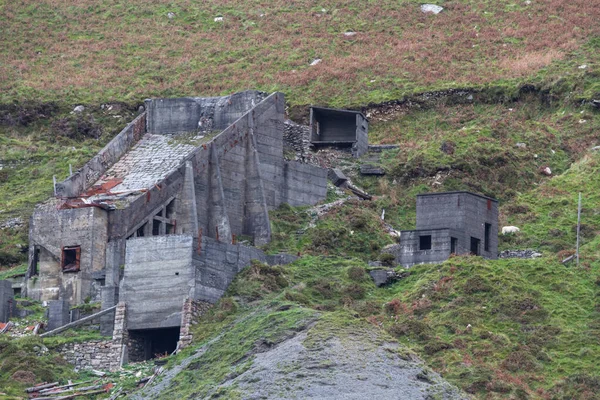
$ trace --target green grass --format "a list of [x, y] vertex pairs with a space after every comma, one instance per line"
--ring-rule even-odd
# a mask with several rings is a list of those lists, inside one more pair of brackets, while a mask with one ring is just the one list
[[273, 268], [255, 264], [236, 277], [227, 294], [196, 328], [198, 344], [207, 346], [207, 351], [180, 374], [165, 395], [185, 398], [218, 394], [228, 398], [239, 398], [235, 387], [219, 388], [221, 383], [249, 368], [255, 346], [265, 342], [276, 344], [313, 319], [319, 319], [304, 343], [308, 348], [336, 335], [342, 340], [344, 333], [359, 332], [367, 322], [391, 335], [404, 345], [399, 351], [418, 354], [447, 380], [477, 397], [500, 398], [527, 396], [534, 398], [560, 397], [568, 393], [585, 398], [586, 392], [595, 388], [593, 377], [599, 373], [595, 355], [600, 349], [596, 339], [600, 327], [595, 321], [598, 316], [597, 303], [600, 262], [588, 268], [567, 268], [553, 259], [488, 261], [477, 257], [455, 257], [440, 265], [413, 266], [408, 277], [386, 288], [376, 288], [365, 272], [365, 263], [355, 259], [307, 256], [288, 266]]
[[[531, 81], [547, 85], [561, 79], [563, 87], [583, 82], [576, 93], [583, 95], [597, 92], [597, 84], [587, 82], [587, 74], [596, 74], [595, 25], [600, 13], [592, 4], [584, 0], [555, 0], [527, 5], [506, 0], [494, 1], [462, 0], [442, 3], [446, 10], [438, 15], [424, 15], [419, 8], [421, 3], [413, 0], [331, 1], [320, 4], [305, 0], [293, 3], [273, 2], [267, 6], [257, 1], [224, 3], [212, 0], [199, 3], [191, 0], [176, 3], [80, 0], [76, 5], [49, 0], [39, 1], [28, 0], [20, 3], [0, 2], [0, 14], [4, 22], [0, 48], [0, 103], [39, 98], [68, 103], [82, 102], [90, 105], [113, 100], [136, 102], [151, 96], [218, 95], [249, 88], [283, 91], [295, 105], [319, 103], [337, 106], [362, 105], [400, 98], [415, 93], [461, 87], [479, 87], [514, 88], [518, 82]], [[308, 66], [315, 57], [324, 60], [318, 66]], [[342, 35], [348, 29], [358, 32], [353, 38]], [[224, 22], [214, 22], [215, 16], [223, 16]], [[577, 69], [580, 64], [590, 65], [586, 70]], [[169, 12], [176, 14], [172, 20], [166, 16]]]

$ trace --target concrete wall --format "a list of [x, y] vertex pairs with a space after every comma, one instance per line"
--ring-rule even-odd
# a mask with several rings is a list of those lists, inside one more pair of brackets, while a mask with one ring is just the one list
[[[417, 229], [451, 228], [463, 232], [458, 236], [460, 245], [464, 251], [458, 254], [464, 254], [470, 252], [470, 238], [474, 237], [481, 240], [481, 255], [487, 258], [496, 259], [498, 246], [498, 202], [490, 198], [466, 192], [450, 192], [446, 193], [417, 195]], [[488, 251], [484, 251], [484, 239], [485, 223], [491, 224], [490, 246]]]
[[311, 141], [316, 142], [356, 142], [357, 139], [356, 134], [356, 113], [348, 111], [328, 109], [318, 108], [311, 108]]
[[[33, 213], [30, 224], [30, 244], [28, 277], [26, 295], [38, 300], [55, 300], [59, 298], [67, 300], [71, 305], [81, 304], [86, 297], [91, 295], [94, 279], [102, 278], [97, 274], [102, 272], [105, 266], [106, 246], [108, 239], [108, 219], [107, 212], [95, 207], [87, 208], [49, 211], [39, 210]], [[80, 272], [63, 272], [60, 265], [63, 246], [80, 246]], [[35, 251], [39, 250], [37, 269], [40, 279], [34, 274], [36, 256]]]
[[62, 300], [52, 300], [48, 302], [48, 321], [47, 330], [50, 331], [65, 325], [70, 322], [70, 309], [69, 305], [67, 301], [60, 299]]
[[171, 327], [179, 326], [181, 319], [181, 312], [183, 300], [194, 295], [195, 271], [192, 265], [192, 237], [184, 235], [166, 235], [131, 239], [127, 241], [124, 276], [120, 286], [120, 301], [127, 303], [127, 329], [145, 329]]
[[360, 157], [367, 153], [369, 149], [368, 136], [368, 120], [361, 114], [356, 114], [356, 142], [353, 148], [353, 153], [354, 157]]
[[208, 237], [203, 237], [199, 241], [195, 240], [195, 250], [193, 254], [193, 261], [196, 271], [196, 283], [194, 299], [214, 303], [220, 299], [235, 276], [254, 259], [258, 260], [262, 262], [267, 262], [267, 256], [259, 249], [238, 244], [231, 244], [220, 242]]
[[307, 205], [308, 204], [312, 205], [324, 199], [327, 193], [327, 174], [328, 170], [307, 164], [303, 164], [295, 162], [286, 162], [284, 165], [284, 189], [283, 193], [285, 202], [293, 206]]
[[[397, 248], [396, 261], [402, 266], [407, 267], [418, 264], [429, 263], [437, 263], [445, 261], [450, 256], [450, 240], [451, 234], [449, 229], [431, 229], [433, 230], [401, 231], [400, 243]], [[419, 250], [420, 236], [431, 235], [431, 250]]]
[[95, 156], [79, 170], [64, 181], [56, 185], [57, 197], [75, 197], [81, 194], [95, 182], [109, 168], [115, 163], [142, 137], [145, 132], [146, 124], [146, 113], [144, 112], [132, 121]]
[[191, 97], [164, 99], [150, 99], [145, 102], [148, 115], [147, 124], [148, 132], [158, 134], [170, 134], [197, 131], [205, 131], [222, 130], [237, 120], [246, 112], [264, 99], [265, 94], [257, 91], [245, 91], [228, 96], [207, 98]]
[[12, 310], [14, 307], [13, 291], [11, 282], [7, 280], [0, 280], [0, 322], [8, 322], [12, 314]]

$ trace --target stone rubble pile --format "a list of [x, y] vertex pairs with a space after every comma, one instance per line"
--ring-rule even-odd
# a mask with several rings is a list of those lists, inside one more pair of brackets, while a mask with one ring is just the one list
[[542, 254], [534, 250], [528, 249], [526, 250], [506, 250], [499, 253], [499, 258], [513, 258], [530, 259], [535, 258], [542, 257]]

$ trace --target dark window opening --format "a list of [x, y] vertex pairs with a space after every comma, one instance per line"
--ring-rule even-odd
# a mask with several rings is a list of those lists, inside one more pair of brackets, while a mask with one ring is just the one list
[[175, 200], [172, 200], [166, 207], [166, 218], [173, 218], [175, 213]]
[[489, 250], [490, 252], [490, 242], [491, 228], [491, 224], [485, 222], [484, 246], [484, 251], [488, 252]]
[[13, 288], [13, 293], [14, 297], [21, 297], [21, 288], [19, 287], [17, 288]]
[[471, 236], [470, 245], [470, 250], [471, 254], [476, 255], [480, 255], [480, 239], [479, 239], [472, 237]]
[[34, 249], [31, 270], [31, 276], [37, 276], [39, 273], [39, 271], [40, 249], [36, 247]]
[[167, 223], [166, 224], [166, 234], [174, 234], [175, 232], [175, 225]]
[[457, 238], [451, 237], [451, 248], [450, 253], [453, 254], [457, 254], [457, 250], [458, 240]]
[[130, 343], [129, 350], [129, 357], [130, 361], [140, 361], [149, 360], [155, 358], [160, 358], [169, 355], [175, 351], [179, 339], [180, 327], [175, 327], [171, 328], [152, 329], [138, 330], [129, 330]]
[[69, 246], [67, 247], [63, 247], [61, 264], [62, 272], [76, 272], [80, 270], [80, 246]]
[[140, 227], [136, 230], [136, 237], [144, 237], [145, 235], [146, 228], [148, 223], [146, 222]]
[[431, 235], [425, 235], [419, 237], [419, 250], [430, 250], [432, 245]]
[[152, 233], [153, 236], [157, 236], [161, 234], [160, 233], [161, 221], [157, 220], [153, 220], [153, 224]]

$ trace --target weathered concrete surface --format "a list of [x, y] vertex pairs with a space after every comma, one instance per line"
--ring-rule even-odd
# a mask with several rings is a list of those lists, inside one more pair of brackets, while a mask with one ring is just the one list
[[[326, 169], [286, 161], [283, 157], [283, 140], [285, 100], [281, 93], [266, 95], [254, 90], [218, 98], [159, 99], [146, 101], [147, 114], [140, 116], [79, 172], [60, 185], [60, 197], [39, 206], [32, 219], [30, 234], [30, 266], [27, 278], [27, 295], [42, 300], [64, 299], [74, 306], [88, 297], [102, 302], [105, 309], [124, 299], [133, 302], [130, 316], [133, 329], [144, 329], [141, 315], [149, 315], [148, 325], [155, 327], [178, 326], [182, 295], [214, 302], [223, 292], [235, 274], [253, 258], [269, 261], [259, 250], [237, 246], [211, 254], [201, 254], [208, 268], [198, 280], [191, 266], [191, 237], [210, 238], [229, 246], [241, 235], [252, 237], [255, 245], [267, 244], [271, 235], [268, 211], [285, 202], [294, 205], [314, 204], [325, 198], [327, 190]], [[80, 272], [62, 272], [61, 260], [63, 246], [80, 246]], [[145, 301], [147, 289], [160, 285], [158, 297], [168, 292], [167, 287], [176, 287], [174, 304]], [[171, 243], [187, 250], [175, 255], [162, 236], [186, 234], [185, 244]], [[143, 269], [147, 266], [138, 260], [146, 261], [159, 274], [165, 274], [163, 283]], [[125, 281], [119, 290], [120, 268], [126, 264]], [[195, 280], [208, 290], [200, 296], [194, 285]], [[108, 320], [102, 322], [103, 332], [109, 333], [112, 323]], [[153, 307], [161, 311], [153, 315]], [[180, 267], [186, 271], [175, 274]]]
[[[426, 229], [448, 228], [463, 232], [458, 238], [459, 254], [467, 253], [470, 249], [469, 237], [474, 237], [481, 240], [481, 255], [486, 258], [497, 259], [498, 250], [498, 204], [497, 200], [468, 192], [448, 192], [444, 193], [417, 195], [417, 217], [416, 230]], [[491, 224], [489, 251], [484, 249], [484, 223]]]
[[51, 331], [69, 323], [70, 321], [70, 310], [68, 302], [64, 300], [52, 300], [48, 302], [48, 324], [46, 328], [47, 331]]
[[[82, 303], [87, 296], [99, 301], [100, 293], [93, 281], [99, 277], [93, 274], [103, 271], [105, 265], [106, 249], [108, 238], [108, 220], [106, 211], [94, 207], [55, 211], [36, 210], [31, 219], [29, 237], [29, 268], [27, 274], [27, 279], [26, 295], [37, 300], [48, 300], [65, 299], [74, 305]], [[63, 272], [61, 267], [62, 249], [66, 246], [80, 246], [80, 272]]]
[[270, 256], [266, 255], [259, 249], [239, 244], [232, 244], [224, 243], [208, 237], [201, 237], [200, 242], [194, 241], [193, 261], [196, 271], [195, 294], [193, 299], [214, 303], [223, 295], [237, 273], [250, 264], [252, 260], [273, 264], [284, 264], [295, 261], [296, 257], [288, 255]]
[[[447, 192], [417, 195], [417, 217], [416, 230], [401, 232], [400, 244], [385, 250], [396, 255], [396, 262], [406, 267], [417, 264], [426, 263], [437, 263], [446, 260], [452, 252], [456, 254], [468, 254], [472, 252], [489, 259], [498, 259], [498, 204], [497, 200], [468, 192]], [[424, 236], [431, 236], [432, 248], [425, 250], [419, 247], [419, 238]], [[479, 240], [479, 245], [473, 252], [471, 245], [472, 239]], [[451, 248], [454, 240], [454, 249]]]
[[310, 114], [310, 129], [311, 143], [316, 146], [325, 146], [330, 145], [341, 146], [346, 145], [351, 146], [353, 157], [360, 157], [368, 152], [368, 121], [362, 113], [356, 111], [332, 109], [317, 107], [311, 107]]
[[146, 118], [146, 113], [144, 112], [136, 118], [129, 124], [114, 138], [94, 157], [79, 170], [70, 177], [56, 186], [57, 196], [62, 197], [74, 197], [79, 195], [99, 178], [103, 175], [105, 171], [115, 163], [140, 139], [145, 132]]
[[148, 117], [147, 130], [152, 133], [163, 134], [185, 133], [195, 131], [205, 131], [222, 130], [237, 120], [246, 112], [262, 101], [266, 97], [265, 93], [254, 91], [246, 91], [228, 96], [207, 98], [193, 97], [145, 100]]
[[10, 317], [12, 314], [13, 304], [14, 304], [12, 284], [9, 280], [0, 280], [0, 322], [8, 322]]
[[141, 329], [175, 327], [180, 325], [183, 299], [194, 296], [195, 272], [192, 263], [192, 237], [184, 235], [167, 235], [132, 239], [128, 241], [125, 263], [124, 277], [120, 289], [120, 301], [124, 301], [127, 305], [127, 329]]

